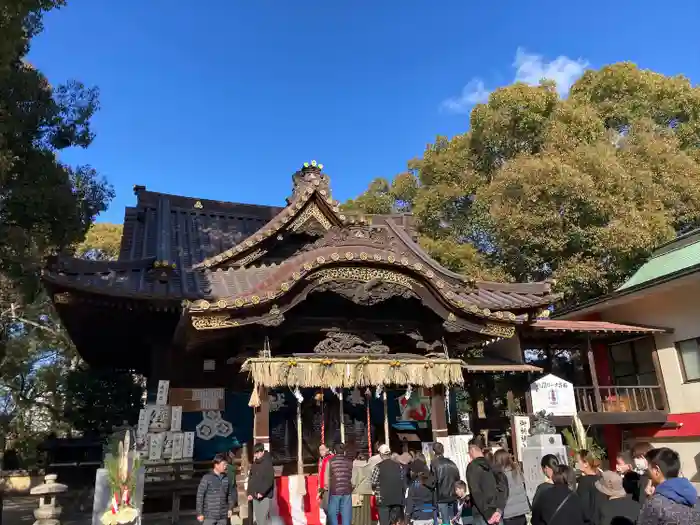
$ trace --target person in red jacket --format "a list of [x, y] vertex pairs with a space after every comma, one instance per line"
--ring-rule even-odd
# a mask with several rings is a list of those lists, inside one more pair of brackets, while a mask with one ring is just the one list
[[319, 447], [319, 453], [320, 457], [319, 462], [319, 476], [318, 481], [319, 485], [318, 494], [318, 499], [324, 512], [328, 512], [329, 495], [328, 491], [329, 483], [329, 473], [328, 464], [330, 460], [334, 455], [331, 450], [326, 444], [322, 443]]

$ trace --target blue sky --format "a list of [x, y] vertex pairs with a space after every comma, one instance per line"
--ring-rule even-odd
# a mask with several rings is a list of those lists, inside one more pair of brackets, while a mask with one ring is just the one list
[[469, 107], [494, 88], [517, 79], [536, 82], [541, 75], [555, 77], [566, 87], [585, 68], [627, 59], [665, 74], [686, 74], [696, 83], [700, 80], [700, 44], [695, 36], [700, 18], [699, 0], [648, 1], [636, 0], [565, 2], [547, 0], [476, 2], [465, 0], [386, 0], [370, 2], [365, 0], [208, 0], [204, 2], [152, 0], [69, 0], [67, 8], [47, 16], [45, 32], [34, 42], [29, 59], [56, 84], [74, 77], [101, 89], [101, 110], [93, 121], [97, 137], [90, 149], [63, 153], [65, 162], [93, 164], [115, 187], [118, 196], [100, 220], [122, 222], [124, 206], [134, 204], [132, 185], [140, 183], [155, 191], [231, 201], [281, 205], [291, 189], [291, 175], [303, 162], [315, 159], [325, 164], [336, 198], [344, 200], [360, 193], [374, 176], [394, 176], [438, 134], [451, 135], [467, 131]]

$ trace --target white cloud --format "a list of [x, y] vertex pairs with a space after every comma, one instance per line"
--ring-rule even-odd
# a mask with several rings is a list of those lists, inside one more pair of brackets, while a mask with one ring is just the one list
[[471, 107], [478, 103], [484, 103], [488, 101], [489, 92], [486, 88], [484, 82], [480, 79], [473, 79], [464, 87], [460, 95], [456, 97], [449, 98], [443, 101], [442, 108], [448, 112], [457, 113], [468, 113]]
[[[522, 48], [518, 48], [512, 65], [515, 70], [513, 82], [521, 82], [533, 85], [538, 85], [542, 79], [552, 80], [556, 82], [558, 94], [563, 97], [567, 95], [572, 85], [583, 73], [588, 66], [588, 62], [580, 58], [575, 60], [562, 55], [547, 63], [542, 55], [528, 53]], [[467, 83], [459, 96], [446, 99], [441, 105], [442, 109], [454, 113], [468, 113], [473, 105], [486, 102], [491, 90], [487, 89], [483, 80], [479, 78], [474, 78]]]

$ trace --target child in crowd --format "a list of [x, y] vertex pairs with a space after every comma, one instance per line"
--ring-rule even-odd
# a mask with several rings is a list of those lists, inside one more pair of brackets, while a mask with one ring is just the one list
[[469, 497], [467, 491], [467, 484], [463, 481], [460, 480], [455, 483], [455, 492], [457, 496], [457, 509], [455, 517], [452, 521], [452, 525], [473, 525], [473, 520], [471, 508], [469, 501]]

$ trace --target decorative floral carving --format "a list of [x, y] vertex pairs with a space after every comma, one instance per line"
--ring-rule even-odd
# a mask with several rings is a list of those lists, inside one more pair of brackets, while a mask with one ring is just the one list
[[491, 335], [504, 338], [510, 338], [514, 336], [515, 332], [515, 326], [502, 324], [488, 323], [481, 329], [481, 333], [488, 335]]
[[314, 352], [320, 354], [349, 353], [355, 354], [359, 353], [372, 354], [387, 354], [389, 351], [389, 347], [383, 344], [380, 338], [375, 335], [368, 332], [361, 332], [351, 333], [336, 331], [331, 331], [326, 334], [326, 337], [315, 346]]
[[331, 227], [324, 236], [305, 248], [306, 251], [311, 251], [319, 248], [330, 247], [340, 247], [346, 245], [366, 245], [386, 249], [390, 249], [398, 244], [395, 236], [390, 234], [386, 228], [381, 228], [365, 226], [346, 226], [341, 228], [337, 227]]
[[312, 291], [317, 292], [321, 292], [330, 291], [338, 294], [358, 304], [370, 306], [381, 303], [393, 297], [400, 297], [405, 299], [418, 297], [413, 291], [401, 285], [393, 283], [380, 282], [376, 280], [367, 282], [347, 281], [329, 281], [321, 284]]
[[197, 316], [192, 318], [192, 324], [195, 329], [202, 330], [226, 328], [230, 328], [239, 326], [238, 322], [232, 319], [226, 314], [221, 314], [217, 315]]
[[413, 279], [405, 275], [391, 270], [362, 267], [342, 267], [323, 269], [313, 274], [311, 278], [316, 280], [319, 284], [331, 281], [347, 280], [376, 284], [384, 282], [399, 285], [411, 290], [416, 283]]

